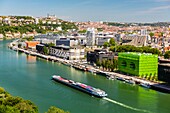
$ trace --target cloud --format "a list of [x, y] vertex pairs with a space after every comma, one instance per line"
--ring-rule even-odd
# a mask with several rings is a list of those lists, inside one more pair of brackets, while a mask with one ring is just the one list
[[151, 8], [147, 10], [143, 11], [138, 12], [140, 13], [152, 13], [161, 12], [159, 11], [170, 9], [170, 5], [165, 5], [167, 6], [162, 6]]

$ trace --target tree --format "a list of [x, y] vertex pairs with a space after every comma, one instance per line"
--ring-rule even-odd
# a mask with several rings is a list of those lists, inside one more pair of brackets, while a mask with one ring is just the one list
[[108, 42], [104, 42], [103, 47], [104, 45], [104, 49], [105, 48], [109, 47], [109, 43]]
[[99, 60], [100, 59], [97, 59], [96, 63], [97, 67], [98, 65], [100, 69], [101, 63]]
[[101, 65], [104, 71], [105, 65], [105, 60], [103, 58]]
[[37, 106], [34, 105], [31, 101], [22, 99], [21, 97], [14, 97], [12, 96], [2, 88], [0, 88], [0, 96], [1, 94], [0, 99], [0, 113], [38, 113], [38, 109]]
[[48, 46], [49, 48], [53, 46], [55, 46], [55, 44], [51, 42], [51, 43], [48, 44]]
[[116, 44], [115, 40], [112, 38], [111, 38], [109, 42], [110, 46], [115, 46]]
[[153, 37], [155, 35], [153, 34], [155, 33], [151, 32], [149, 33], [150, 37]]
[[98, 33], [99, 32], [102, 32], [103, 30], [103, 28], [97, 28]]
[[48, 55], [48, 49], [45, 45], [43, 48], [43, 53], [46, 55]]
[[65, 111], [61, 109], [57, 108], [53, 106], [51, 106], [46, 113], [70, 113], [67, 111]]
[[[130, 45], [120, 45], [116, 47], [116, 51], [119, 52], [137, 52], [146, 53], [150, 53], [154, 54], [161, 55], [161, 52], [156, 48], [152, 48], [148, 46], [138, 47], [137, 47]], [[114, 47], [110, 47], [110, 50], [114, 52], [115, 51]]]
[[105, 66], [106, 70], [108, 69], [110, 62], [110, 60], [106, 60], [105, 62]]
[[86, 30], [82, 30], [78, 31], [78, 33], [86, 33], [88, 31]]
[[115, 63], [113, 63], [116, 70], [118, 67], [118, 60], [116, 59], [115, 58], [113, 62]]
[[165, 60], [166, 59], [170, 59], [170, 51], [166, 51], [164, 55]]

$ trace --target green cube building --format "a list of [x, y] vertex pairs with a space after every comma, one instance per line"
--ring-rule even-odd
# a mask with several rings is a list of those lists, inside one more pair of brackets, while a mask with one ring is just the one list
[[119, 71], [127, 73], [131, 75], [141, 76], [146, 75], [157, 75], [158, 71], [158, 57], [157, 55], [153, 55], [149, 53], [142, 53], [126, 52], [122, 52], [124, 53], [119, 53], [118, 56], [118, 67]]

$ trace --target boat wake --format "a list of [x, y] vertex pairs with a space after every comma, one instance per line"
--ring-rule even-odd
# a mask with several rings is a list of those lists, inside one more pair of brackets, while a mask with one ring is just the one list
[[152, 113], [152, 112], [145, 110], [132, 107], [124, 104], [111, 99], [104, 97], [103, 99], [118, 105], [132, 110], [137, 111], [148, 113]]

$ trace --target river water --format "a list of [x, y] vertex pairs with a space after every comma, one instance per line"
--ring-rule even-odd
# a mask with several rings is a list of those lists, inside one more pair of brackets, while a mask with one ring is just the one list
[[[11, 41], [0, 41], [0, 87], [4, 87], [8, 92], [14, 96], [19, 96], [25, 99], [30, 100], [35, 103], [38, 107], [40, 113], [45, 113], [50, 106], [55, 106], [70, 112], [73, 113], [170, 113], [170, 94], [163, 93], [148, 89], [146, 89], [136, 85], [132, 85], [115, 80], [116, 81], [109, 80], [102, 76], [80, 71], [61, 64], [48, 61], [21, 53], [8, 49], [7, 44]], [[100, 99], [71, 88], [59, 83], [56, 83], [50, 80], [53, 74], [61, 75], [60, 76], [87, 84], [103, 90], [107, 92], [108, 96], [107, 98]]]

